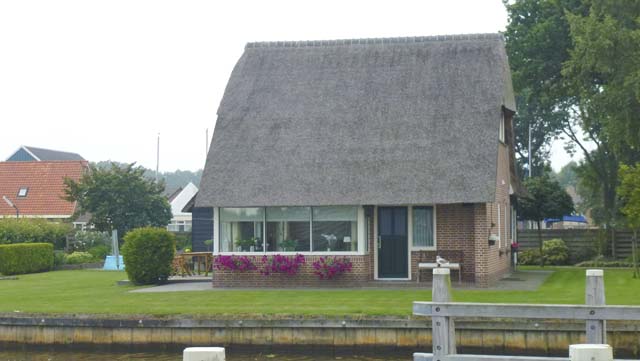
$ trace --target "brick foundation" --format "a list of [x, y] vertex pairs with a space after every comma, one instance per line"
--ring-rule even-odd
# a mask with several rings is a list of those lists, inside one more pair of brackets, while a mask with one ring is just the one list
[[[361, 285], [372, 278], [370, 271], [370, 256], [366, 255], [354, 255], [352, 256], [344, 256], [351, 261], [353, 267], [351, 271], [343, 274], [334, 279], [328, 280], [320, 280], [318, 276], [314, 273], [313, 263], [323, 256], [305, 256], [305, 262], [296, 275], [278, 274], [262, 275], [259, 270], [244, 272], [221, 270], [214, 269], [212, 281], [213, 287], [226, 288], [240, 288], [244, 287], [253, 288], [291, 288], [322, 287], [351, 287]], [[254, 264], [260, 268], [262, 256], [247, 256], [253, 260]]]

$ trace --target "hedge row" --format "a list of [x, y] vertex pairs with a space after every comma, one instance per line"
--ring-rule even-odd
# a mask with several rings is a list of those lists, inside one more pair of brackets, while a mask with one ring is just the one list
[[0, 273], [7, 275], [24, 274], [37, 272], [48, 271], [53, 268], [54, 260], [54, 256], [53, 245], [49, 243], [30, 243], [28, 244], [22, 244], [0, 245]]
[[0, 244], [33, 243], [50, 243], [59, 249], [65, 247], [66, 237], [71, 230], [70, 224], [50, 222], [42, 219], [0, 219]]

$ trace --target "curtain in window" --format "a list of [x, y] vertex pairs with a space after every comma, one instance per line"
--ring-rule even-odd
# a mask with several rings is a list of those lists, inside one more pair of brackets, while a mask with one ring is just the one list
[[413, 247], [433, 247], [434, 243], [433, 234], [434, 234], [433, 213], [433, 207], [413, 207]]

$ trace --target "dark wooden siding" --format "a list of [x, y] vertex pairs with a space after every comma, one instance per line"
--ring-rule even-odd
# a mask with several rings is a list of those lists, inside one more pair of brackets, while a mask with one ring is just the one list
[[212, 250], [211, 246], [206, 245], [204, 241], [213, 239], [213, 208], [209, 207], [194, 207], [192, 213], [192, 250], [195, 252], [207, 251]]

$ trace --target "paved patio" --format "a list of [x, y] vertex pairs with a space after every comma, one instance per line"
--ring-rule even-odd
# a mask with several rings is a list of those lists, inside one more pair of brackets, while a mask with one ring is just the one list
[[[510, 290], [533, 291], [540, 287], [547, 277], [553, 273], [553, 271], [539, 270], [515, 271], [499, 281], [491, 287], [487, 288], [481, 288], [469, 283], [459, 284], [453, 280], [452, 285], [454, 289], [483, 290]], [[168, 284], [157, 286], [133, 290], [129, 292], [138, 293], [175, 292], [200, 291], [226, 291], [230, 288], [215, 288], [211, 286], [211, 277], [188, 277], [186, 278], [176, 277], [169, 280]], [[357, 287], [351, 289], [419, 289], [431, 288], [431, 282], [423, 282], [419, 283], [415, 282], [389, 281], [372, 281]], [[256, 288], [235, 288], [232, 290], [256, 290]], [[322, 288], [322, 290], [343, 290], [346, 288]], [[259, 288], [259, 290], [264, 290], [264, 288]]]

